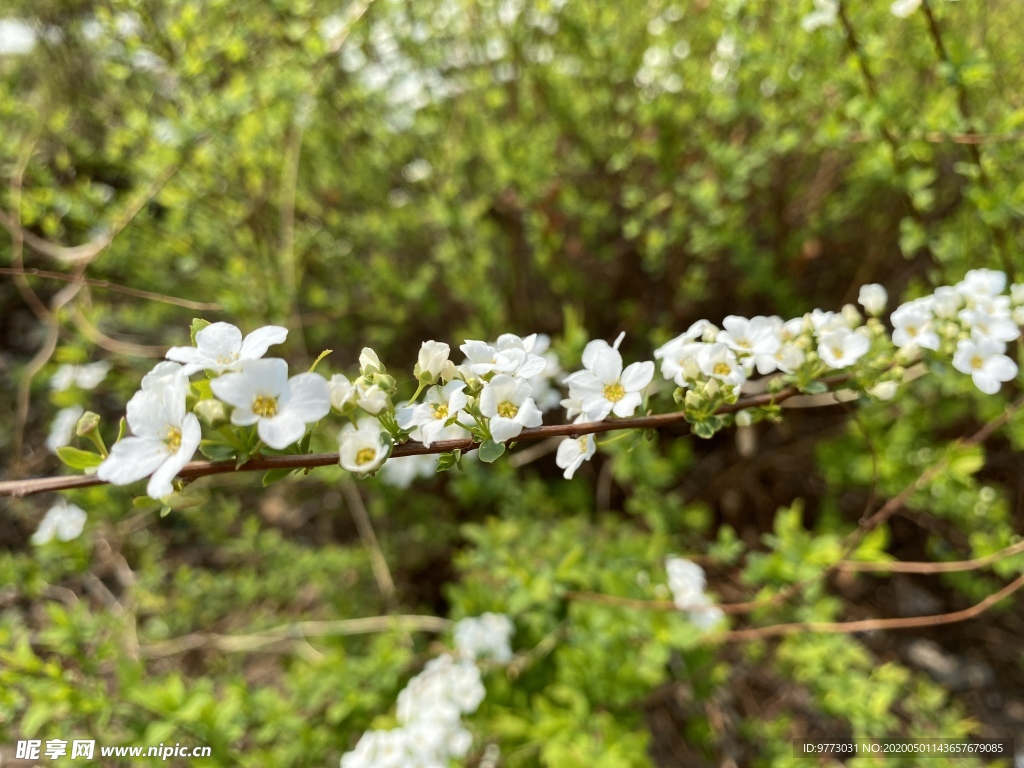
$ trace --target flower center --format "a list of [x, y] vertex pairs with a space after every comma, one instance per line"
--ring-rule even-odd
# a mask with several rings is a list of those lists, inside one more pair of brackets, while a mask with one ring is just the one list
[[238, 353], [231, 353], [227, 354], [221, 354], [216, 358], [216, 362], [221, 365], [227, 366], [232, 364], [237, 361], [239, 356]]
[[360, 466], [368, 464], [374, 461], [376, 457], [376, 451], [371, 448], [362, 448], [357, 453], [355, 459], [356, 464], [360, 465]]
[[613, 403], [622, 400], [625, 395], [625, 391], [622, 385], [618, 383], [604, 386], [604, 398]]
[[843, 349], [838, 346], [832, 346], [831, 350], [835, 358], [843, 358]]
[[497, 406], [497, 412], [499, 416], [511, 419], [515, 418], [518, 412], [518, 407], [510, 401], [504, 401]]
[[253, 401], [252, 410], [255, 415], [262, 417], [272, 417], [277, 415], [278, 411], [278, 403], [276, 398], [269, 396], [257, 395]]
[[182, 435], [180, 428], [176, 427], [171, 427], [168, 431], [164, 441], [171, 453], [177, 453], [181, 447]]
[[433, 414], [435, 419], [447, 419], [448, 415], [448, 404], [433, 404], [432, 406]]
[[916, 337], [918, 334], [918, 328], [915, 326], [907, 326], [906, 331], [908, 335], [912, 338]]
[[971, 358], [970, 362], [972, 369], [978, 370], [983, 368], [984, 361], [982, 357], [976, 354]]
[[728, 364], [723, 362], [720, 362], [715, 365], [713, 369], [713, 374], [719, 376], [723, 376], [728, 375], [732, 372]]

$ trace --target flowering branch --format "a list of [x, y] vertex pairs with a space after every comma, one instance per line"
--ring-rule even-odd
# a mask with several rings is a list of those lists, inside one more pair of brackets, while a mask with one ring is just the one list
[[[240, 472], [303, 469], [307, 470], [338, 464], [338, 452], [295, 455], [265, 456], [256, 455], [240, 466], [235, 460], [213, 461], [189, 461], [177, 475], [181, 479], [192, 480], [211, 475]], [[511, 443], [530, 442], [555, 437], [568, 437], [572, 438], [618, 430], [635, 429], [650, 430], [663, 428], [685, 422], [687, 415], [684, 411], [600, 422], [544, 426], [524, 429]], [[36, 494], [89, 487], [109, 483], [93, 475], [78, 475], [6, 481], [0, 482], [0, 497], [24, 497]], [[481, 441], [471, 438], [434, 441], [429, 447], [418, 441], [412, 441], [393, 447], [391, 458], [448, 453], [457, 450], [464, 452], [479, 449]], [[767, 393], [741, 398], [734, 403], [722, 405], [715, 411], [716, 415], [730, 414], [749, 408], [779, 404], [802, 393], [795, 387], [789, 387], [775, 394]], [[850, 379], [847, 374], [825, 380], [832, 385], [838, 385]]]

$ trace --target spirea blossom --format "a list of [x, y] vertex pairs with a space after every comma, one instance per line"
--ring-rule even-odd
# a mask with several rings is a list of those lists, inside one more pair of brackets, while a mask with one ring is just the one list
[[642, 402], [642, 393], [653, 379], [654, 363], [650, 361], [633, 363], [623, 369], [623, 362], [618, 347], [625, 333], [618, 336], [613, 346], [602, 340], [591, 341], [584, 350], [582, 358], [584, 369], [569, 376], [566, 381], [570, 389], [570, 398], [581, 400], [583, 413], [589, 422], [603, 421], [612, 413], [619, 417], [631, 417]]
[[420, 428], [421, 441], [428, 447], [437, 439], [446, 426], [449, 420], [465, 417], [461, 412], [468, 402], [468, 398], [464, 392], [466, 384], [460, 381], [452, 381], [442, 387], [432, 387], [427, 393], [426, 402], [412, 407], [399, 408], [397, 412], [397, 422], [402, 429]]
[[269, 447], [280, 450], [298, 441], [306, 431], [306, 425], [322, 419], [330, 410], [330, 392], [326, 380], [317, 373], [301, 373], [288, 379], [287, 363], [282, 359], [270, 358], [258, 360], [245, 360], [240, 363], [241, 371], [222, 375], [211, 381], [211, 389], [216, 397], [234, 407], [230, 421], [237, 426], [257, 425], [258, 436]]
[[104, 361], [100, 361], [83, 365], [75, 365], [65, 364], [60, 366], [51, 378], [50, 385], [54, 391], [65, 391], [73, 386], [83, 390], [91, 390], [98, 386], [106, 377], [111, 367], [111, 363]]
[[167, 359], [181, 363], [185, 366], [186, 376], [204, 369], [220, 373], [237, 370], [243, 362], [262, 358], [270, 346], [284, 342], [288, 332], [286, 328], [278, 326], [265, 326], [255, 330], [243, 338], [240, 329], [226, 322], [217, 322], [209, 325], [198, 331], [195, 336], [196, 347], [180, 346], [170, 348], [166, 354]]
[[844, 368], [854, 364], [870, 349], [870, 342], [864, 335], [848, 330], [839, 329], [822, 334], [819, 338], [818, 354], [829, 367], [835, 369]]
[[668, 577], [669, 588], [673, 595], [673, 601], [678, 609], [688, 611], [690, 620], [701, 629], [706, 631], [720, 623], [724, 617], [722, 610], [714, 606], [711, 597], [705, 593], [706, 580], [703, 568], [692, 561], [674, 556], [666, 559], [665, 566]]
[[565, 479], [571, 479], [576, 471], [584, 462], [589, 460], [596, 454], [596, 439], [594, 435], [582, 435], [577, 438], [566, 438], [559, 444], [556, 455], [556, 465], [564, 470], [563, 475]]
[[62, 497], [46, 513], [30, 541], [35, 545], [43, 545], [55, 538], [64, 542], [70, 541], [78, 537], [82, 533], [87, 517], [86, 512], [76, 505], [67, 503]]
[[496, 442], [504, 442], [518, 436], [524, 427], [539, 427], [542, 423], [542, 416], [531, 396], [531, 388], [528, 381], [502, 374], [496, 376], [485, 385], [480, 395], [480, 412], [489, 419], [489, 427], [492, 439]]
[[1004, 354], [1005, 346], [1003, 342], [988, 338], [983, 338], [978, 340], [964, 339], [959, 341], [952, 365], [960, 372], [971, 375], [974, 383], [984, 394], [995, 394], [1001, 387], [1002, 383], [1012, 380], [1017, 375], [1018, 369], [1016, 364]]
[[867, 284], [860, 287], [858, 298], [858, 302], [870, 316], [880, 316], [885, 310], [888, 298], [885, 288], [879, 284]]
[[358, 421], [358, 426], [348, 425], [339, 433], [339, 460], [341, 467], [360, 476], [376, 471], [388, 457], [390, 444], [380, 424], [375, 419], [364, 417]]
[[127, 404], [127, 423], [133, 434], [115, 443], [108, 457], [97, 467], [97, 477], [117, 485], [127, 484], [151, 475], [147, 488], [148, 497], [158, 499], [170, 495], [173, 491], [172, 480], [193, 456], [200, 443], [201, 430], [197, 417], [185, 411], [188, 380], [179, 363], [164, 362], [157, 365], [142, 381], [142, 387]]

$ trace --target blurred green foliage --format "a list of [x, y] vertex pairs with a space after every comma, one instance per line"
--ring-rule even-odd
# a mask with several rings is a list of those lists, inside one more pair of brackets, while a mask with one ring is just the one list
[[[292, 328], [286, 354], [302, 368], [324, 347], [336, 350], [317, 370], [352, 371], [359, 348], [372, 345], [393, 370], [410, 371], [420, 342], [548, 331], [570, 369], [587, 339], [628, 331], [625, 356], [638, 358], [697, 319], [840, 307], [863, 282], [883, 282], [894, 296], [957, 280], [971, 266], [1023, 271], [1021, 5], [931, 0], [907, 20], [892, 16], [888, 2], [847, 3], [833, 24], [807, 33], [799, 25], [813, 5], [750, 0], [596, 3], [535, 0], [330, 3], [317, 0], [7, 0], [3, 13], [30, 23], [39, 37], [30, 55], [0, 55], [0, 208], [37, 238], [73, 246], [117, 234], [87, 267], [88, 278], [221, 307], [199, 314], [252, 328], [270, 321]], [[664, 600], [664, 556], [705, 553], [711, 591], [729, 602], [770, 596], [829, 567], [870, 500], [894, 496], [965, 434], [1006, 407], [1004, 396], [982, 397], [964, 377], [939, 374], [916, 381], [900, 401], [764, 426], [756, 457], [739, 456], [728, 432], [698, 446], [681, 433], [611, 444], [571, 482], [562, 481], [550, 457], [513, 467], [506, 459], [395, 489], [375, 480], [359, 484], [399, 588], [396, 604], [380, 594], [332, 468], [260, 489], [258, 477], [219, 477], [194, 484], [202, 504], [166, 515], [132, 504], [132, 489], [96, 488], [66, 494], [90, 514], [81, 540], [33, 548], [27, 541], [50, 498], [6, 502], [0, 520], [0, 744], [23, 738], [95, 738], [108, 745], [171, 742], [211, 745], [211, 765], [333, 765], [367, 727], [388, 723], [397, 691], [445, 640], [400, 632], [301, 639], [246, 653], [217, 650], [206, 635], [251, 635], [285, 623], [414, 612], [459, 617], [506, 610], [517, 624], [515, 673], [490, 669], [471, 764], [496, 743], [506, 766], [788, 765], [794, 736], [957, 736], [980, 729], [967, 700], [904, 665], [895, 646], [876, 636], [800, 634], [739, 645], [709, 646], [683, 615], [572, 599], [575, 591]], [[34, 317], [14, 276], [3, 275], [1, 449], [10, 472], [56, 473], [41, 445], [55, 409], [76, 403], [102, 413], [108, 441], [138, 380], [168, 345], [187, 343], [193, 309], [96, 286], [82, 288], [47, 321]], [[1024, 419], [1017, 415], [993, 445], [965, 452], [908, 504], [925, 526], [898, 518], [860, 546], [858, 559], [962, 559], [989, 554], [1016, 540]], [[799, 598], [754, 613], [754, 624], [893, 615], [884, 576], [810, 585]], [[977, 601], [1023, 570], [1019, 557], [992, 570], [929, 577], [954, 610]], [[49, 390], [58, 363], [109, 359], [115, 371], [96, 392]], [[74, 265], [3, 238], [4, 265], [74, 272]], [[65, 284], [30, 275], [25, 281], [48, 305]], [[1023, 672], [1018, 648], [1001, 667], [1009, 691]], [[48, 322], [59, 331], [57, 348], [34, 365]], [[1020, 621], [1002, 607], [988, 621], [1016, 633]], [[25, 394], [31, 406], [23, 424], [16, 405]]]

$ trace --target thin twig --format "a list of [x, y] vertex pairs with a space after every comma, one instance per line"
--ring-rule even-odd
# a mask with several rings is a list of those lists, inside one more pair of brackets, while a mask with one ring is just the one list
[[396, 600], [396, 589], [395, 584], [359, 491], [349, 477], [345, 477], [340, 485], [346, 498], [346, 502], [355, 522], [364, 546], [367, 550], [376, 582], [388, 605], [393, 606]]
[[17, 275], [28, 275], [48, 279], [70, 282], [84, 283], [90, 287], [113, 291], [119, 293], [156, 302], [164, 303], [198, 311], [222, 311], [222, 305], [214, 303], [193, 301], [176, 297], [121, 285], [108, 280], [83, 277], [76, 277], [71, 274], [50, 271], [33, 268], [0, 268], [0, 274]]
[[977, 570], [988, 566], [1024, 551], [1024, 542], [1019, 542], [985, 556], [967, 560], [940, 562], [915, 562], [899, 561], [879, 562], [845, 561], [840, 563], [839, 570], [853, 572], [891, 572], [929, 574], [959, 572]]
[[181, 654], [192, 650], [207, 649], [229, 652], [274, 651], [278, 652], [291, 650], [296, 642], [305, 642], [308, 637], [347, 636], [391, 631], [444, 633], [451, 627], [450, 620], [434, 616], [420, 615], [392, 615], [343, 620], [298, 622], [277, 626], [258, 633], [241, 635], [229, 635], [199, 632], [169, 640], [140, 646], [140, 655], [144, 658], [159, 658]]

